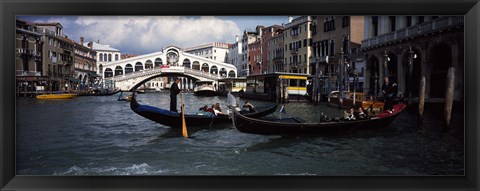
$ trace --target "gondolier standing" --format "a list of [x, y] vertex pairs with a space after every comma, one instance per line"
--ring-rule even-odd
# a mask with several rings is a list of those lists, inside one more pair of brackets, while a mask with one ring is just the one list
[[170, 99], [171, 97], [170, 106], [170, 111], [177, 112], [178, 114], [177, 105], [177, 96], [180, 92], [180, 90], [178, 86], [178, 84], [180, 81], [180, 79], [179, 78], [175, 78], [175, 82], [171, 85], [170, 90]]
[[393, 101], [395, 94], [396, 96], [397, 88], [396, 89], [397, 84], [395, 83], [389, 83], [389, 78], [387, 77], [384, 78], [384, 83], [382, 87], [382, 91], [384, 96], [385, 101], [384, 110], [388, 110], [391, 114], [393, 111]]

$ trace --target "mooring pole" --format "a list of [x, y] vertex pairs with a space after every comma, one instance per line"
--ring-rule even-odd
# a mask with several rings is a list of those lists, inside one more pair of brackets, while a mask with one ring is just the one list
[[445, 120], [445, 124], [444, 129], [447, 130], [448, 130], [449, 126], [450, 126], [452, 109], [454, 93], [455, 75], [454, 73], [455, 71], [454, 67], [450, 67], [447, 74], [446, 85], [445, 105], [444, 114]]
[[421, 127], [423, 124], [424, 113], [425, 91], [425, 85], [426, 85], [425, 81], [425, 77], [423, 76], [422, 76], [420, 84], [419, 101], [419, 110], [418, 123]]

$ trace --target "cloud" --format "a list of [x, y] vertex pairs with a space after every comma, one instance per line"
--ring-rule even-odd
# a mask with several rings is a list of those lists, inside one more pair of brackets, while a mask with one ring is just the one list
[[127, 16], [81, 16], [76, 18], [73, 22], [76, 26], [71, 31], [75, 37], [84, 36], [86, 41], [95, 41], [99, 40], [103, 44], [108, 44], [115, 48], [119, 49], [124, 53], [134, 53], [143, 54], [158, 51], [169, 45], [175, 45], [183, 48], [195, 46], [213, 42], [224, 42], [233, 39], [230, 34], [240, 34], [241, 31], [235, 22], [228, 20], [224, 20], [211, 16], [188, 17], [182, 16], [137, 16], [133, 17]]

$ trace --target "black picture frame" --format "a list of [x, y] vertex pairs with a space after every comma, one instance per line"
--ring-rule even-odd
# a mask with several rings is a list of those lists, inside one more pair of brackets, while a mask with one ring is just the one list
[[[307, 0], [265, 0], [261, 1], [245, 0], [233, 0], [229, 1], [215, 0], [196, 1], [192, 0], [165, 0], [161, 1], [139, 0], [71, 0], [67, 1], [57, 0], [0, 0], [1, 23], [0, 38], [0, 83], [1, 126], [0, 137], [0, 189], [5, 190], [126, 190], [217, 190], [319, 190], [370, 190], [374, 189], [385, 190], [479, 190], [479, 165], [478, 98], [479, 81], [478, 77], [479, 47], [480, 6], [477, 0], [388, 0], [323, 0], [319, 1]], [[372, 176], [350, 177], [258, 176], [119, 176], [15, 176], [15, 75], [14, 40], [16, 15], [340, 15], [465, 15], [465, 136], [465, 176]]]

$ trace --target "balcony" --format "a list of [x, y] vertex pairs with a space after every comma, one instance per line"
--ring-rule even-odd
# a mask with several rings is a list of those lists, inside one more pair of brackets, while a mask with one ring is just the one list
[[41, 76], [41, 72], [33, 71], [32, 71], [16, 70], [16, 76]]
[[431, 33], [454, 27], [461, 26], [464, 24], [464, 16], [450, 16], [448, 17], [441, 17], [437, 19], [428, 21], [420, 24], [405, 28], [368, 39], [362, 41], [361, 46], [362, 49], [372, 48], [373, 47], [388, 44], [386, 43], [391, 43], [410, 38], [421, 36]]
[[298, 54], [298, 48], [295, 48], [289, 51], [291, 51], [291, 54]]

